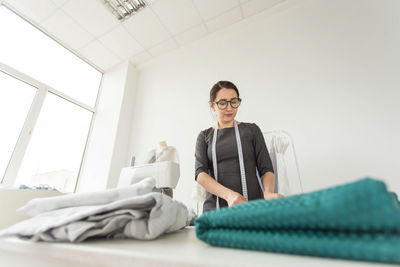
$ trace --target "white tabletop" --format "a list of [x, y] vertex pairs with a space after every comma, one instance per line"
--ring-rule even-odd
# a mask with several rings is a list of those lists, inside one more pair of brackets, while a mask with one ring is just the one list
[[123, 239], [102, 239], [87, 241], [78, 244], [62, 243], [33, 242], [12, 238], [0, 239], [0, 266], [55, 266], [59, 267], [66, 266], [116, 266], [120, 267], [127, 266], [246, 266], [305, 266], [309, 267], [316, 266], [320, 267], [339, 266], [391, 266], [384, 264], [370, 263], [358, 261], [352, 261], [272, 253], [225, 248], [211, 246], [197, 239], [194, 228], [188, 227], [174, 233], [166, 234], [152, 241], [146, 241]]

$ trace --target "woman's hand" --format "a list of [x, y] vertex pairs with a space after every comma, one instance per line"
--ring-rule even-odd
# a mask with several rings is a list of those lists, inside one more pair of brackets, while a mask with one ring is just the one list
[[269, 192], [265, 191], [264, 194], [264, 199], [268, 200], [271, 199], [283, 197], [283, 195], [276, 193]]
[[230, 207], [240, 203], [247, 202], [246, 198], [245, 198], [240, 194], [236, 192], [232, 191], [231, 191], [228, 196], [226, 200], [229, 206]]

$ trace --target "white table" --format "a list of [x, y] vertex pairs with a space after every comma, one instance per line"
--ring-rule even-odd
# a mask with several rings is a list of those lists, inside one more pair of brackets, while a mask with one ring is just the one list
[[351, 261], [312, 257], [242, 250], [236, 249], [213, 247], [197, 239], [194, 228], [188, 227], [177, 232], [164, 235], [155, 240], [149, 241], [144, 241], [123, 239], [115, 240], [98, 239], [76, 244], [66, 243], [54, 243], [40, 242], [36, 243], [15, 238], [0, 239], [0, 266], [54, 266], [58, 267], [69, 266], [115, 266], [119, 267], [130, 266], [245, 266], [305, 266], [309, 267], [316, 266], [320, 267], [341, 266], [357, 267], [366, 266], [394, 266], [384, 264], [370, 263], [358, 261]]

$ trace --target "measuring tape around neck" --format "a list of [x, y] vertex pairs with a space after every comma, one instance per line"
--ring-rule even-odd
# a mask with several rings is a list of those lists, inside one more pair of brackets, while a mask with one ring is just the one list
[[[238, 151], [241, 179], [243, 196], [248, 200], [248, 196], [246, 179], [245, 172], [243, 156], [241, 141], [238, 126], [236, 122], [236, 120], [234, 120], [234, 127]], [[214, 177], [217, 182], [218, 182], [218, 170], [217, 166], [216, 147], [216, 143], [218, 127], [218, 121], [217, 123], [214, 132], [212, 144], [212, 156], [214, 173]], [[216, 208], [218, 209], [220, 208], [219, 203], [219, 198], [217, 195], [216, 204]]]

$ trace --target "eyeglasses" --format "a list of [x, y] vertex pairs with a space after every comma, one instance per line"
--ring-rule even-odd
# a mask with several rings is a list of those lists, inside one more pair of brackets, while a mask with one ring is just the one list
[[228, 105], [229, 102], [232, 108], [238, 108], [240, 106], [241, 102], [241, 98], [234, 98], [229, 101], [225, 100], [220, 100], [217, 102], [213, 102], [216, 103], [219, 109], [222, 110], [226, 109]]

